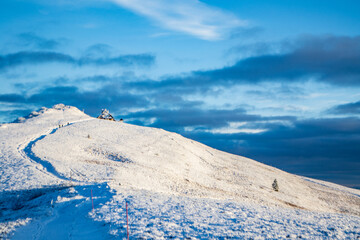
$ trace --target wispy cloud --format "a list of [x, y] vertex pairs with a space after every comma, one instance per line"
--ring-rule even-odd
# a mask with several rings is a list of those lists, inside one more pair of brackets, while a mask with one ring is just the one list
[[109, 0], [123, 7], [149, 18], [166, 29], [172, 30], [189, 34], [201, 39], [208, 40], [216, 40], [224, 38], [228, 32], [236, 28], [247, 25], [247, 22], [238, 18], [232, 14], [216, 8], [207, 5], [197, 0], [174, 0], [170, 1], [166, 0], [149, 0], [145, 1], [139, 0]]

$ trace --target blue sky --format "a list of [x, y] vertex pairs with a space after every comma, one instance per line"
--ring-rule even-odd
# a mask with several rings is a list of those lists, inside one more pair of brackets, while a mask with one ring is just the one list
[[0, 4], [0, 82], [0, 121], [9, 122], [42, 106], [50, 107], [58, 102], [76, 106], [92, 116], [97, 116], [103, 108], [108, 108], [114, 115], [131, 123], [162, 128], [176, 132], [221, 150], [249, 157], [293, 173], [331, 181], [354, 187], [360, 187], [360, 43], [360, 3], [356, 1], [281, 1], [179, 0], [110, 0], [106, 1], [90, 0], [73, 1], [67, 0], [2, 0]]

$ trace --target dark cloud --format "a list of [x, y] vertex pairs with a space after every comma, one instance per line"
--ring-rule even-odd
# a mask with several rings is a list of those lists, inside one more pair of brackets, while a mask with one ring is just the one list
[[333, 114], [360, 114], [360, 101], [359, 101], [357, 102], [356, 102], [344, 104], [339, 105], [334, 107], [329, 110], [328, 109], [328, 113]]
[[25, 47], [29, 47], [39, 49], [46, 49], [51, 50], [56, 48], [60, 45], [61, 41], [62, 40], [48, 39], [44, 38], [36, 35], [36, 34], [29, 32], [25, 33], [22, 33], [18, 35], [17, 36], [20, 41]]
[[253, 121], [259, 118], [259, 116], [253, 115], [247, 115], [243, 109], [227, 110], [205, 110], [190, 108], [186, 108], [182, 109], [175, 110], [161, 109], [156, 109], [133, 113], [126, 117], [137, 118], [154, 118], [158, 119], [150, 126], [159, 127], [167, 129], [177, 129], [185, 127], [203, 126], [212, 127], [219, 127], [226, 126], [228, 122], [232, 120]]
[[205, 93], [209, 91], [214, 87], [228, 87], [240, 84], [256, 84], [260, 82], [281, 82], [286, 83], [306, 81], [310, 79], [328, 83], [329, 84], [347, 86], [360, 86], [360, 37], [346, 37], [330, 36], [320, 37], [308, 36], [287, 44], [283, 43], [285, 49], [289, 49], [284, 53], [279, 53], [260, 55], [243, 59], [232, 65], [220, 69], [201, 71], [196, 71], [186, 74], [164, 78], [158, 81], [147, 80], [129, 83], [126, 87], [150, 91], [162, 89], [172, 89], [178, 93], [187, 94], [196, 92]]
[[17, 94], [0, 94], [0, 102], [17, 103], [24, 103], [25, 101], [25, 97], [23, 95]]
[[101, 58], [92, 58], [88, 57], [76, 58], [70, 55], [55, 52], [33, 51], [24, 51], [5, 55], [0, 55], [0, 70], [6, 70], [6, 69], [22, 65], [32, 65], [50, 63], [62, 63], [69, 64], [77, 66], [90, 65], [104, 66], [106, 65], [131, 66], [135, 65], [142, 66], [150, 66], [154, 64], [155, 60], [155, 56], [148, 54], [127, 55], [123, 55], [115, 57]]
[[[238, 154], [242, 154], [288, 171], [316, 178], [318, 174], [322, 174], [323, 179], [335, 181], [344, 184], [356, 183], [360, 187], [360, 179], [355, 180], [354, 176], [360, 176], [360, 147], [360, 118], [337, 118], [335, 119], [311, 119], [299, 121], [294, 121], [291, 126], [287, 125], [271, 127], [269, 131], [259, 134], [244, 136], [237, 136], [239, 140], [243, 140], [245, 144], [237, 151], [234, 149]], [[343, 175], [350, 177], [347, 182]]]
[[[64, 80], [69, 82], [88, 83], [97, 83], [101, 84], [112, 83], [122, 84], [123, 87], [126, 88], [126, 86], [129, 81], [129, 80], [134, 81], [141, 81], [141, 78], [137, 76], [136, 75], [133, 71], [125, 71], [125, 72], [113, 76], [103, 75], [91, 75], [73, 79], [66, 79]], [[59, 82], [63, 81], [63, 77], [58, 77]], [[130, 90], [134, 90], [135, 89], [128, 88]]]
[[72, 57], [68, 55], [60, 53], [52, 52], [27, 52], [23, 51], [25, 52], [19, 52], [11, 54], [4, 55], [0, 55], [0, 70], [3, 70], [9, 68], [27, 64], [39, 64], [55, 62], [75, 64], [76, 60]]
[[150, 54], [138, 54], [130, 55], [132, 54], [128, 55], [123, 55], [115, 57], [101, 58], [91, 58], [85, 57], [78, 59], [77, 60], [77, 64], [80, 65], [111, 65], [130, 66], [136, 65], [141, 66], [150, 66], [154, 64], [155, 62], [155, 56]]
[[310, 76], [316, 76], [319, 80], [338, 85], [360, 85], [360, 37], [337, 37], [331, 36], [329, 37], [309, 37], [301, 39], [297, 43], [297, 47], [291, 52], [284, 54], [277, 54], [252, 57], [239, 61], [235, 65], [211, 71], [198, 71], [193, 74], [202, 78], [209, 82], [216, 78], [218, 82], [232, 83], [233, 84], [238, 82], [255, 83], [263, 81], [297, 81]]
[[131, 113], [123, 117], [134, 119], [148, 119], [155, 118], [156, 120], [148, 126], [163, 128], [167, 130], [179, 132], [183, 132], [186, 127], [193, 127], [210, 130], [214, 128], [227, 127], [230, 122], [245, 122], [268, 121], [272, 121], [276, 120], [281, 121], [285, 121], [294, 120], [294, 117], [286, 116], [262, 117], [264, 116], [249, 114], [242, 108], [228, 110], [208, 109], [202, 109], [195, 107], [186, 107], [174, 110], [157, 108], [155, 109]]
[[104, 85], [103, 87], [97, 90], [89, 91], [82, 91], [78, 88], [74, 86], [63, 86], [49, 87], [42, 89], [36, 93], [28, 96], [24, 96], [19, 94], [4, 94], [0, 95], [0, 102], [9, 103], [23, 103], [24, 106], [29, 105], [41, 107], [41, 106], [50, 107], [58, 103], [63, 103], [67, 105], [77, 106], [80, 109], [86, 109], [87, 113], [95, 116], [103, 108], [107, 108], [113, 111], [121, 111], [123, 108], [128, 109], [132, 107], [147, 107], [149, 103], [145, 97], [131, 94], [114, 85]]

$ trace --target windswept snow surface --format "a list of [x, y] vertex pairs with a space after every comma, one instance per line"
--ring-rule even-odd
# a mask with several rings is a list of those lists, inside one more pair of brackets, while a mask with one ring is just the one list
[[124, 217], [126, 213], [125, 202], [128, 202], [128, 209], [130, 217], [130, 234], [135, 239], [218, 239], [284, 239], [288, 238], [319, 239], [355, 239], [360, 238], [360, 217], [346, 216], [342, 214], [312, 212], [296, 209], [289, 209], [278, 207], [271, 207], [244, 203], [231, 200], [224, 200], [201, 198], [195, 198], [155, 193], [146, 191], [122, 190], [110, 202], [98, 209], [93, 216], [98, 221], [104, 221], [111, 224], [112, 232], [115, 236], [126, 236], [126, 221]]
[[[326, 182], [294, 175], [249, 159], [216, 150], [176, 134], [159, 129], [136, 126], [124, 123], [92, 118], [74, 107], [57, 105], [50, 109], [44, 108], [15, 123], [0, 125], [0, 238], [25, 239], [28, 235], [32, 239], [46, 239], [49, 234], [56, 236], [60, 239], [108, 239], [125, 237], [125, 201], [128, 201], [131, 224], [131, 238], [179, 238], [224, 238], [316, 238], [353, 239], [360, 238], [360, 191]], [[91, 210], [90, 190], [94, 192], [95, 212]], [[275, 178], [278, 182], [279, 192], [274, 191], [271, 186]]]
[[91, 191], [97, 207], [103, 204], [111, 198], [112, 194], [110, 193], [106, 184], [93, 184], [95, 185], [78, 186], [65, 188], [47, 195], [47, 199], [52, 201], [44, 201], [41, 203], [49, 205], [46, 214], [36, 220], [33, 221], [24, 227], [19, 229], [10, 239], [44, 239], [60, 240], [67, 239], [84, 239], [88, 240], [105, 239], [113, 239], [116, 237], [110, 234], [110, 225], [98, 221], [94, 221], [89, 214], [92, 210]]

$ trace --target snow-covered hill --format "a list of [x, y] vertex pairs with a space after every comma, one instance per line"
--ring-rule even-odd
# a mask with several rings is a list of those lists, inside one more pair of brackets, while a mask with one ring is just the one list
[[[176, 216], [183, 214], [180, 218], [192, 212], [196, 215], [212, 216], [220, 221], [219, 226], [224, 226], [220, 222], [228, 221], [203, 211], [208, 211], [203, 205], [208, 205], [211, 210], [218, 207], [238, 218], [253, 208], [262, 210], [268, 216], [273, 210], [277, 217], [290, 215], [291, 211], [309, 216], [332, 216], [345, 221], [348, 229], [338, 232], [340, 236], [360, 236], [360, 230], [356, 227], [360, 222], [360, 191], [330, 183], [294, 175], [249, 159], [216, 150], [182, 136], [159, 129], [138, 126], [93, 118], [74, 107], [57, 105], [52, 108], [34, 112], [28, 117], [11, 124], [0, 125], [0, 207], [3, 211], [0, 215], [0, 234], [3, 226], [3, 234], [11, 231], [12, 227], [30, 222], [26, 219], [42, 219], [44, 209], [38, 210], [39, 214], [32, 213], [34, 199], [48, 204], [55, 196], [85, 203], [88, 197], [78, 193], [91, 186], [106, 182], [108, 187], [101, 187], [100, 195], [108, 196], [91, 215], [95, 220], [107, 222], [114, 228], [118, 223], [121, 228], [115, 230], [107, 229], [111, 236], [120, 236], [125, 231], [119, 213], [123, 206], [119, 207], [119, 199], [142, 199], [146, 202], [138, 201], [135, 215], [143, 213], [143, 220], [152, 216], [147, 210], [155, 206], [174, 210], [173, 214], [167, 212], [167, 222], [175, 225], [179, 223]], [[162, 237], [170, 236], [171, 229], [154, 227], [154, 221], [148, 221], [143, 227], [138, 226], [137, 236]], [[198, 237], [206, 235], [195, 235], [202, 230], [196, 227], [191, 231], [185, 231], [182, 236]], [[184, 205], [191, 203], [200, 205], [187, 211], [174, 207], [180, 203]], [[221, 237], [215, 227], [213, 231], [206, 232], [208, 237]], [[22, 207], [13, 207], [8, 201], [21, 201]], [[271, 184], [277, 179], [280, 191], [274, 191]], [[186, 216], [193, 221], [187, 224], [195, 226], [196, 216]], [[222, 205], [229, 202], [235, 207], [230, 210]], [[60, 209], [60, 205], [48, 207], [54, 216], [54, 209]], [[262, 236], [255, 231], [249, 235], [235, 235], [238, 236]], [[31, 227], [36, 221], [32, 221], [26, 228], [35, 231]], [[62, 204], [62, 211], [74, 212], [70, 209], [66, 209]], [[152, 213], [162, 219], [158, 210]], [[225, 225], [232, 229], [235, 223]], [[71, 191], [66, 186], [74, 186]], [[17, 212], [25, 210], [25, 215]], [[272, 232], [264, 231], [266, 236]], [[6, 221], [7, 227], [1, 225]], [[154, 198], [156, 203], [150, 204]], [[14, 237], [22, 235], [18, 232]], [[322, 213], [307, 213], [309, 211]], [[320, 234], [323, 229], [319, 227]]]

